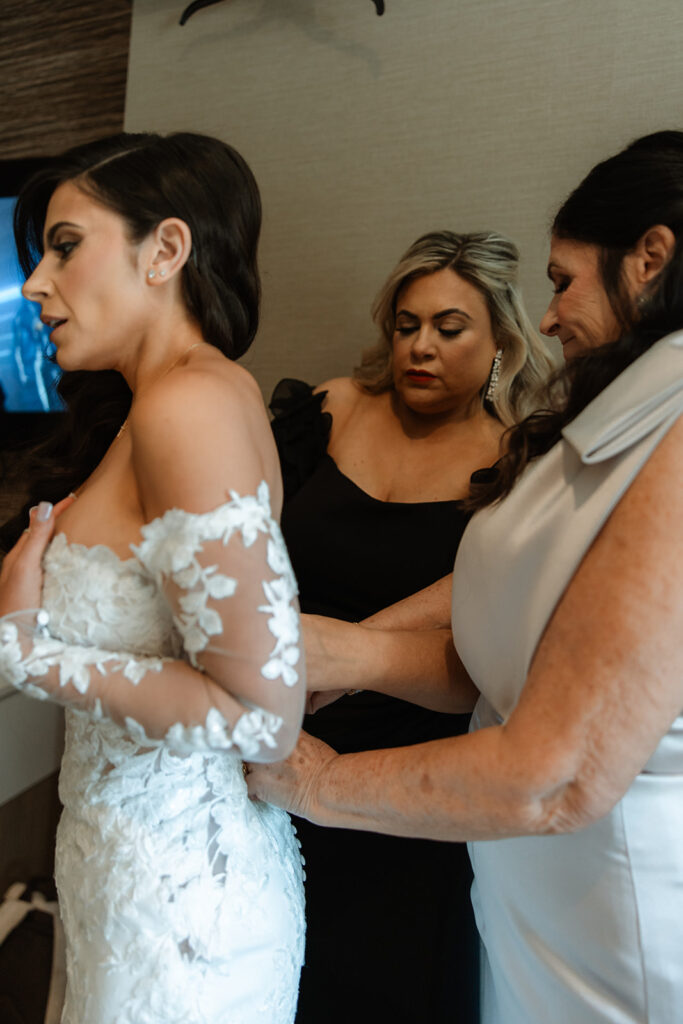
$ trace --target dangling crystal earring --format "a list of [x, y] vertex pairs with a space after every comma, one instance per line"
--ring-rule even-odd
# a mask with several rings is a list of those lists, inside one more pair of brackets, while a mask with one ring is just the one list
[[494, 357], [486, 388], [485, 396], [485, 400], [489, 402], [493, 400], [498, 382], [503, 352], [502, 349], [498, 348]]

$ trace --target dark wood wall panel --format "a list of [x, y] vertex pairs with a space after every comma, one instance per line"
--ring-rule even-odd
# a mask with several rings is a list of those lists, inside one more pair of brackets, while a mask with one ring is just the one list
[[0, 159], [50, 154], [122, 129], [123, 125], [132, 0], [0, 0]]

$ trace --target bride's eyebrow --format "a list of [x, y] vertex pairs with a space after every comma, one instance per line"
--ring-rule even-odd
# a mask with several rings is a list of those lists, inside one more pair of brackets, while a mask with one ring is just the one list
[[45, 243], [46, 247], [50, 247], [52, 244], [55, 236], [59, 229], [63, 227], [68, 227], [80, 229], [81, 226], [72, 222], [65, 221], [61, 221], [52, 225], [47, 232], [45, 238]]

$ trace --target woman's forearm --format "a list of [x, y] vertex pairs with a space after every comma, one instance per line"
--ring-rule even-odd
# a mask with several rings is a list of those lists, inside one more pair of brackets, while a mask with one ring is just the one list
[[399, 630], [378, 629], [318, 616], [303, 616], [309, 689], [315, 691], [368, 689], [415, 703], [433, 710], [451, 713], [464, 713], [472, 710], [478, 694], [455, 651], [449, 629]]
[[452, 572], [425, 588], [363, 620], [363, 625], [372, 628], [397, 630], [449, 629], [451, 617]]
[[265, 767], [253, 765], [248, 781], [252, 794], [323, 826], [349, 828], [394, 835], [452, 841], [489, 839], [557, 832], [555, 811], [572, 779], [565, 776], [567, 767], [537, 760], [531, 748], [524, 757], [504, 726], [495, 726], [470, 734], [407, 747], [340, 755], [314, 737], [302, 732], [296, 749], [286, 762]]

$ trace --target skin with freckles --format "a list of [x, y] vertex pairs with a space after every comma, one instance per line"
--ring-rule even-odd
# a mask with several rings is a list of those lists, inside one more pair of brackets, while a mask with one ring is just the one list
[[[655, 451], [592, 546], [552, 616], [537, 649], [519, 704], [504, 725], [482, 729], [469, 735], [409, 747], [342, 755], [304, 732], [289, 760], [272, 766], [251, 765], [247, 781], [251, 794], [323, 825], [453, 841], [570, 832], [593, 823], [610, 810], [642, 768], [683, 705], [683, 656], [678, 627], [683, 606], [683, 579], [671, 557], [671, 542], [683, 511], [683, 421], [679, 420]], [[342, 622], [334, 632], [352, 682], [363, 685], [364, 658], [371, 672], [378, 671], [374, 631]], [[461, 666], [430, 655], [427, 638], [439, 632], [429, 629], [413, 636], [426, 642], [421, 657], [425, 677], [447, 694], [449, 678], [453, 696], [466, 693]], [[388, 690], [415, 675], [415, 668], [400, 643], [392, 652], [391, 629], [381, 632], [389, 641], [382, 649]], [[397, 630], [401, 642], [411, 639], [409, 631]], [[408, 602], [403, 602], [399, 615], [406, 622]], [[424, 612], [418, 602], [417, 621]]]
[[[594, 348], [617, 340], [622, 330], [605, 288], [600, 268], [600, 251], [597, 246], [552, 236], [547, 272], [555, 291], [539, 329], [545, 334], [560, 339], [565, 360], [572, 359]], [[675, 245], [675, 236], [668, 226], [659, 224], [652, 226], [623, 258], [621, 266], [621, 283], [629, 298], [629, 317], [638, 317], [638, 300], [646, 295], [647, 290], [668, 261]]]
[[539, 327], [543, 334], [556, 337], [561, 341], [564, 360], [570, 359], [589, 349], [617, 339], [620, 333], [619, 325], [603, 286], [599, 266], [600, 253], [598, 247], [579, 242], [553, 237], [547, 271], [555, 291]]

